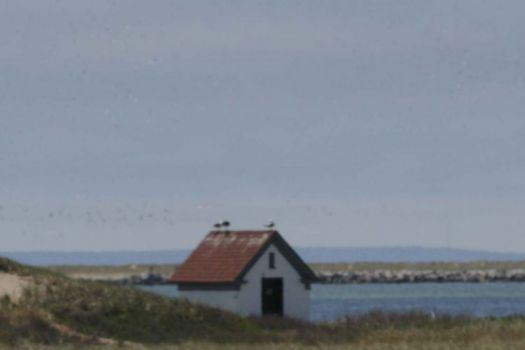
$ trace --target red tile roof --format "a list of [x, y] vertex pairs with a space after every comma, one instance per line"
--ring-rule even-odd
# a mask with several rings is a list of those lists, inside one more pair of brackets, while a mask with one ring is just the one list
[[204, 239], [188, 258], [176, 271], [172, 278], [172, 282], [191, 282], [195, 283], [204, 282], [234, 282], [242, 271], [246, 267], [268, 240], [277, 231], [211, 231]]
[[300, 274], [310, 281], [315, 279], [313, 273], [287, 243], [282, 238], [277, 231], [269, 230], [265, 231], [213, 231], [209, 233], [181, 266], [176, 271], [172, 277], [170, 282], [179, 283], [233, 283], [239, 280], [269, 244], [273, 242], [284, 251], [293, 265], [298, 269]]

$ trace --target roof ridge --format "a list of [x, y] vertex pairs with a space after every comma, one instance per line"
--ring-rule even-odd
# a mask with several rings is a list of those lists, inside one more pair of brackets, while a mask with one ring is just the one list
[[209, 232], [181, 266], [176, 270], [171, 279], [175, 283], [238, 283], [258, 258], [270, 244], [277, 244], [281, 251], [306, 280], [311, 280], [313, 274], [309, 268], [282, 237], [277, 230], [243, 230], [229, 231], [215, 230]]

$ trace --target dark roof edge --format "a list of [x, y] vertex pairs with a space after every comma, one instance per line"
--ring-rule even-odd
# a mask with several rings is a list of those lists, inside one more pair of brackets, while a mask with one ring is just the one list
[[259, 250], [239, 274], [235, 280], [240, 283], [244, 277], [271, 244], [274, 244], [281, 253], [296, 270], [299, 274], [303, 283], [308, 286], [309, 284], [318, 281], [317, 277], [311, 269], [277, 231], [271, 231], [272, 235]]

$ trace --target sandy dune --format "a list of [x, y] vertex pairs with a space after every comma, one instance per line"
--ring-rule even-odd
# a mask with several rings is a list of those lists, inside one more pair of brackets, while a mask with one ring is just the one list
[[29, 282], [25, 279], [19, 276], [0, 272], [0, 297], [1, 299], [4, 295], [8, 295], [12, 301], [17, 301], [22, 295], [24, 289], [29, 286]]

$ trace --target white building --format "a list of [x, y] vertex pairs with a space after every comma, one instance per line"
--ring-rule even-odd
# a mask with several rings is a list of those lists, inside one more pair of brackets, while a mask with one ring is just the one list
[[176, 271], [170, 280], [178, 285], [180, 295], [190, 301], [202, 303], [246, 315], [280, 315], [307, 320], [309, 316], [309, 296], [310, 284], [316, 280], [315, 274], [281, 236], [277, 231], [211, 231], [182, 265]]

